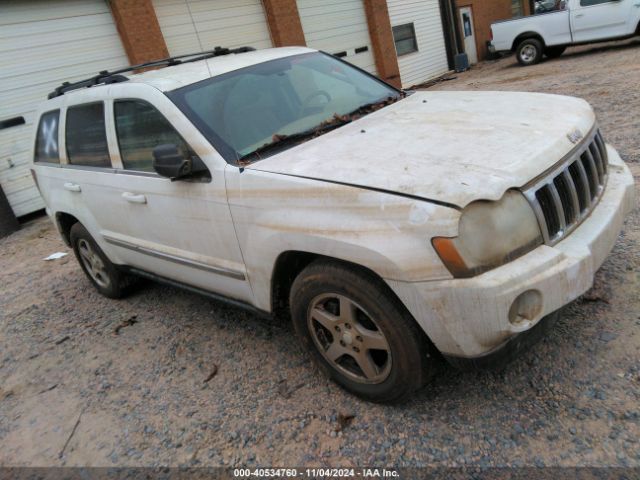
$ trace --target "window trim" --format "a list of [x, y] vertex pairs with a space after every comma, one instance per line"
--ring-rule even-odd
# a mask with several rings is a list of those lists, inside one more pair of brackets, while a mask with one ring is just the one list
[[[39, 165], [54, 166], [59, 167], [63, 164], [62, 161], [60, 137], [61, 129], [61, 118], [62, 108], [55, 108], [41, 113], [38, 119], [38, 124], [36, 130], [36, 136], [34, 142], [33, 163]], [[57, 124], [58, 133], [57, 131], [58, 162], [51, 162], [37, 161], [36, 158], [37, 151], [38, 137], [40, 130], [42, 119], [44, 116], [54, 112], [58, 112], [58, 126]]]
[[[65, 110], [64, 121], [64, 134], [65, 156], [66, 161], [65, 166], [70, 167], [88, 168], [92, 170], [114, 170], [113, 160], [109, 146], [108, 123], [106, 103], [104, 99], [93, 101], [76, 103], [72, 105], [68, 105]], [[103, 109], [102, 113], [104, 121], [104, 127], [105, 145], [107, 149], [107, 154], [109, 162], [109, 166], [101, 166], [77, 164], [73, 164], [70, 159], [68, 144], [68, 119], [69, 111], [75, 108], [79, 108], [96, 104], [101, 104]]]
[[[392, 34], [397, 57], [399, 58], [419, 52], [419, 48], [416, 31], [415, 30], [415, 22], [410, 22], [401, 24], [392, 26]], [[408, 52], [402, 53], [403, 54], [398, 53], [398, 49], [397, 45], [398, 41], [402, 41], [412, 39], [414, 44], [415, 49]], [[401, 27], [406, 27], [410, 26], [413, 35], [411, 37], [396, 39], [395, 29]]]

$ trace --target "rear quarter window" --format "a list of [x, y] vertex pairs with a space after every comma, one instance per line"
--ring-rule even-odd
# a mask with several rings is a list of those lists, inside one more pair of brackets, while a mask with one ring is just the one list
[[66, 119], [65, 136], [67, 155], [70, 164], [97, 167], [111, 167], [111, 163], [107, 143], [105, 128], [104, 106], [101, 102], [73, 106], [67, 109]]
[[58, 139], [58, 130], [60, 114], [60, 109], [44, 113], [40, 118], [36, 138], [34, 162], [60, 163]]

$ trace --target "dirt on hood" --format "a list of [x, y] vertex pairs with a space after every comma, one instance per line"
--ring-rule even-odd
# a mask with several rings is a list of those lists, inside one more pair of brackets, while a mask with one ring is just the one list
[[595, 115], [587, 102], [571, 97], [543, 94], [511, 92], [419, 92], [329, 133], [253, 164], [248, 168], [262, 171], [348, 184], [360, 187], [381, 189], [463, 207], [472, 201], [480, 199], [498, 200], [509, 188], [522, 186], [558, 162], [576, 146], [576, 140], [588, 135], [595, 124]]

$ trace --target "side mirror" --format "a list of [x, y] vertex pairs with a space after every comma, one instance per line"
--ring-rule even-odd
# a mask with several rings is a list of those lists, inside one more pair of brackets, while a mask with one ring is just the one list
[[206, 168], [200, 159], [197, 157], [190, 158], [181, 153], [177, 145], [173, 144], [163, 144], [154, 148], [152, 153], [153, 157], [153, 168], [159, 175], [169, 178], [173, 180], [183, 178], [206, 170]]

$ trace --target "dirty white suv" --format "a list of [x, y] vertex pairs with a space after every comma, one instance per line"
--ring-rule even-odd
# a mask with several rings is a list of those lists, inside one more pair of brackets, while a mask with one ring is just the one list
[[57, 88], [41, 107], [34, 142], [34, 175], [52, 218], [95, 288], [111, 298], [122, 295], [132, 274], [181, 286], [263, 312], [289, 314], [300, 339], [326, 373], [346, 389], [372, 401], [389, 402], [401, 400], [429, 380], [440, 354], [457, 367], [480, 366], [514, 356], [556, 316], [554, 312], [590, 288], [595, 273], [614, 244], [633, 199], [633, 177], [614, 149], [604, 143], [591, 106], [579, 99], [541, 94], [478, 92], [402, 92], [337, 58], [306, 48], [285, 48], [257, 51], [245, 47], [159, 61], [154, 70], [132, 75], [128, 68]]

